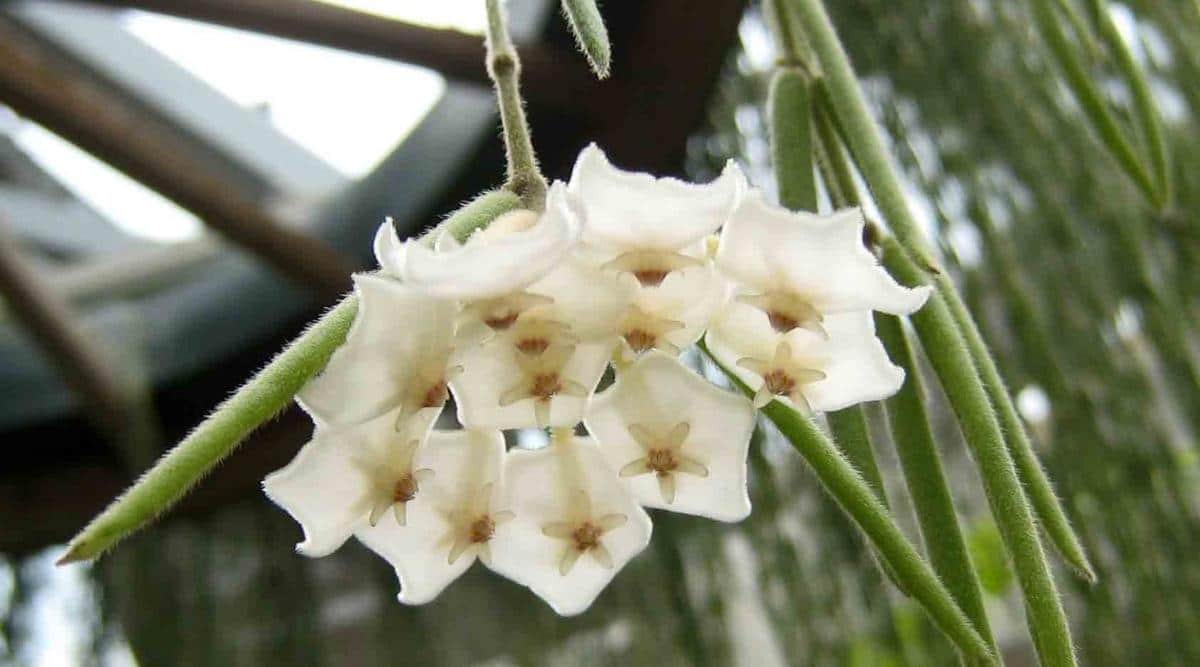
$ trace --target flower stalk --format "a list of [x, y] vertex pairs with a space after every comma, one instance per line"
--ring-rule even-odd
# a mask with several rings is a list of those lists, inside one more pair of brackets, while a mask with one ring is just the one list
[[526, 208], [536, 211], [545, 210], [546, 184], [538, 166], [519, 88], [520, 61], [508, 31], [507, 20], [500, 0], [486, 0], [487, 18], [487, 69], [495, 87], [497, 101], [500, 112], [505, 146], [508, 176], [505, 188], [520, 196]]
[[[996, 658], [942, 583], [907, 539], [870, 487], [837, 448], [812, 421], [775, 399], [761, 409], [813, 469], [825, 488], [865, 533], [879, 553], [901, 580], [905, 582], [909, 592], [925, 609], [940, 629], [947, 634], [963, 653], [982, 664], [996, 664]], [[733, 372], [721, 364], [702, 341], [698, 346], [743, 394], [752, 395], [750, 388]]]
[[563, 11], [574, 34], [579, 47], [586, 57], [593, 72], [599, 80], [609, 77], [611, 67], [611, 48], [606, 28], [601, 14], [595, 0], [562, 0]]

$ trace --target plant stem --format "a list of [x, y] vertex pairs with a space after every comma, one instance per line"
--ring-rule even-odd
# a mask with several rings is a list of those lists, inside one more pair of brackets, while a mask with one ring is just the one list
[[199, 425], [182, 441], [162, 458], [132, 486], [74, 537], [58, 563], [63, 564], [95, 558], [125, 537], [148, 524], [177, 501], [245, 439], [256, 428], [282, 411], [309, 379], [322, 370], [335, 350], [343, 343], [358, 310], [358, 296], [351, 294], [323, 316]]
[[595, 0], [562, 0], [562, 7], [580, 49], [585, 55], [595, 75], [600, 79], [606, 78], [610, 75], [611, 59], [611, 48], [606, 28], [601, 14]]
[[877, 314], [875, 318], [877, 330], [890, 358], [906, 372], [906, 380], [898, 392], [884, 403], [893, 439], [918, 521], [927, 555], [934, 569], [984, 639], [995, 648], [995, 643], [985, 611], [979, 581], [958, 522], [952, 494], [940, 460], [935, 439], [925, 408], [926, 395], [913, 347], [897, 317]]
[[487, 18], [487, 70], [494, 84], [501, 117], [506, 153], [508, 176], [506, 188], [519, 195], [527, 208], [540, 212], [545, 208], [546, 183], [540, 172], [532, 143], [519, 88], [520, 62], [507, 28], [507, 20], [500, 0], [486, 0]]
[[[904, 583], [907, 590], [925, 609], [937, 625], [966, 655], [985, 664], [995, 664], [996, 658], [941, 582], [905, 536], [870, 487], [834, 445], [813, 422], [778, 401], [771, 401], [762, 410], [810, 465], [825, 488], [868, 537], [874, 547]], [[702, 340], [698, 346], [725, 374], [742, 393], [750, 396], [753, 392], [710, 353]]]

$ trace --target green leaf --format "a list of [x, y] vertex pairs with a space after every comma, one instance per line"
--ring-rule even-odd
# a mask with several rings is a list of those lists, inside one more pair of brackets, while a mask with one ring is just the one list
[[[919, 525], [926, 553], [935, 571], [985, 640], [995, 646], [980, 592], [980, 584], [959, 524], [951, 490], [943, 468], [925, 407], [926, 395], [913, 348], [899, 318], [878, 313], [875, 317], [877, 331], [892, 361], [905, 370], [906, 378], [899, 391], [884, 403], [893, 440]], [[993, 558], [1003, 554], [1003, 545], [999, 543]]]
[[[851, 517], [903, 583], [906, 590], [922, 605], [938, 627], [953, 641], [964, 654], [986, 664], [994, 664], [996, 660], [986, 642], [981, 638], [945, 587], [907, 539], [870, 487], [834, 445], [811, 420], [778, 401], [772, 401], [761, 410], [805, 459], [825, 488]], [[754, 392], [710, 354], [703, 340], [699, 347], [725, 374], [740, 391], [749, 396]]]
[[812, 125], [809, 85], [802, 71], [794, 67], [782, 67], [776, 69], [771, 81], [769, 96], [770, 134], [774, 170], [779, 191], [779, 201], [784, 207], [794, 210], [815, 211], [817, 207], [817, 193], [814, 180], [813, 166]]
[[563, 11], [574, 34], [580, 49], [585, 55], [595, 75], [600, 79], [606, 78], [610, 75], [611, 48], [606, 28], [601, 14], [595, 0], [562, 0]]

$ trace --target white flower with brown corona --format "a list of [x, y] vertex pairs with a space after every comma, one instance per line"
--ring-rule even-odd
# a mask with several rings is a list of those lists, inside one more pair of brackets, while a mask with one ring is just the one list
[[309, 557], [328, 555], [353, 535], [392, 564], [401, 583], [400, 601], [417, 605], [431, 600], [478, 558], [487, 563], [493, 541], [504, 537], [505, 525], [514, 515], [494, 502], [503, 492], [504, 439], [499, 432], [461, 431], [435, 431], [414, 439], [394, 431], [395, 416], [389, 413], [360, 425], [319, 432], [286, 467], [268, 476], [264, 482], [265, 493], [300, 523], [306, 539], [296, 549]]
[[738, 521], [747, 517], [751, 509], [747, 491], [746, 459], [755, 421], [755, 410], [747, 399], [715, 386], [662, 352], [650, 352], [620, 371], [614, 385], [594, 397], [585, 424], [599, 443], [603, 456], [644, 506], [704, 516], [723, 521]]
[[509, 535], [493, 544], [491, 568], [531, 589], [561, 615], [574, 615], [586, 609], [628, 561], [646, 548], [651, 536], [651, 519], [622, 485], [591, 438], [573, 436], [570, 429], [556, 429], [550, 445], [538, 450], [512, 450], [505, 457], [505, 505], [516, 514], [508, 526]]
[[450, 363], [456, 306], [455, 302], [431, 297], [408, 286], [379, 275], [361, 274], [353, 276], [359, 301], [358, 312], [344, 343], [332, 356], [323, 372], [307, 384], [296, 398], [319, 426], [343, 426], [362, 422], [397, 409], [395, 429], [401, 430], [406, 420], [419, 416], [424, 423], [433, 423], [448, 397], [448, 379], [460, 370]]

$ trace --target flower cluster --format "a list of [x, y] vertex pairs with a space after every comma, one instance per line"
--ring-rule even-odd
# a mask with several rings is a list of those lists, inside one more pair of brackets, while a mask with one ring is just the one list
[[[402, 243], [385, 224], [375, 240], [380, 272], [354, 276], [361, 309], [345, 343], [298, 398], [316, 424], [314, 437], [288, 466], [265, 479], [266, 493], [301, 523], [305, 537], [298, 550], [313, 557], [330, 553], [353, 535], [394, 565], [401, 584], [400, 601], [415, 604], [430, 600], [476, 561], [529, 588], [562, 614], [581, 613], [624, 565], [649, 543], [652, 525], [645, 506], [733, 522], [748, 516], [746, 458], [758, 408], [776, 397], [800, 410], [828, 411], [889, 396], [904, 380], [874, 335], [872, 310], [904, 315], [922, 306], [928, 292], [895, 284], [862, 243], [862, 213], [851, 209], [828, 216], [791, 212], [768, 203], [731, 163], [715, 181], [700, 185], [619, 170], [593, 144], [581, 153], [569, 182], [551, 184], [544, 213], [521, 210], [503, 215], [461, 244], [448, 233]], [[680, 362], [679, 354], [706, 334], [710, 351], [757, 392], [753, 401], [711, 384]], [[506, 448], [502, 430], [549, 427], [552, 443], [541, 449]], [[434, 425], [452, 393], [463, 430], [435, 430]], [[610, 365], [616, 378], [604, 391], [595, 390]]]

